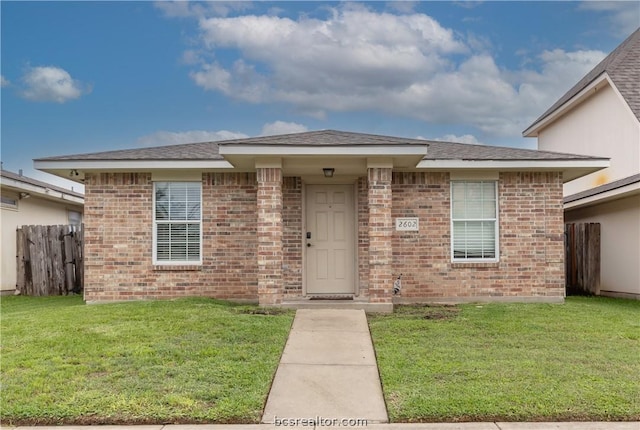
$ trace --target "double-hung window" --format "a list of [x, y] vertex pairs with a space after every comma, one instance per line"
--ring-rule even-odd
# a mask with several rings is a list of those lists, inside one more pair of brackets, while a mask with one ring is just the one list
[[498, 226], [497, 185], [496, 181], [451, 181], [451, 220], [452, 242], [452, 261], [498, 261]]
[[202, 263], [201, 252], [202, 233], [201, 218], [201, 182], [154, 182], [154, 264], [198, 264]]

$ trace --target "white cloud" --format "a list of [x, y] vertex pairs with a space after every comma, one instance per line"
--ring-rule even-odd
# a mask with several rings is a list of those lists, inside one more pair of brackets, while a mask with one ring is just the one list
[[10, 85], [10, 81], [5, 78], [4, 76], [0, 75], [0, 87], [4, 87]]
[[521, 68], [511, 70], [499, 67], [491, 53], [491, 41], [470, 34], [463, 36], [442, 26], [430, 16], [420, 13], [396, 14], [374, 11], [361, 4], [346, 3], [334, 8], [327, 8], [328, 18], [313, 18], [303, 15], [296, 19], [266, 15], [212, 16], [204, 11], [198, 20], [201, 52], [215, 55], [217, 49], [236, 50], [240, 58], [226, 64], [221, 57], [215, 62], [200, 60], [190, 74], [194, 82], [205, 90], [219, 92], [230, 98], [253, 103], [285, 103], [294, 107], [297, 112], [323, 119], [327, 112], [354, 111], [374, 111], [415, 118], [438, 124], [465, 124], [475, 127], [487, 136], [516, 136], [606, 55], [598, 51], [547, 51], [526, 59]]
[[191, 131], [179, 132], [159, 131], [152, 134], [143, 136], [137, 139], [138, 146], [159, 146], [202, 142], [228, 140], [245, 138], [250, 136], [243, 133], [224, 130], [216, 131], [192, 130]]
[[446, 135], [436, 138], [431, 139], [437, 141], [462, 143], [467, 144], [484, 145], [484, 143], [478, 140], [475, 136], [470, 134], [466, 134], [458, 136], [453, 134], [446, 134]]
[[625, 37], [629, 35], [638, 28], [640, 21], [640, 8], [637, 1], [585, 1], [580, 4], [579, 9], [597, 12], [602, 12], [607, 14], [607, 19], [614, 34]]
[[68, 72], [61, 68], [49, 66], [43, 67], [30, 67], [22, 78], [23, 83], [25, 87], [22, 94], [25, 98], [35, 101], [51, 101], [61, 103], [78, 98], [83, 95], [91, 91], [90, 87], [72, 78]]
[[401, 13], [409, 13], [413, 12], [418, 2], [417, 1], [395, 0], [391, 0], [386, 3], [387, 8], [397, 11]]
[[248, 1], [218, 1], [196, 2], [182, 0], [180, 1], [156, 1], [155, 6], [163, 12], [165, 16], [174, 18], [203, 17], [207, 15], [212, 15], [225, 17], [233, 12], [243, 11], [251, 8], [252, 4]]
[[295, 133], [305, 132], [309, 129], [304, 125], [292, 122], [278, 121], [280, 120], [274, 122], [265, 124], [262, 129], [261, 135], [265, 136]]

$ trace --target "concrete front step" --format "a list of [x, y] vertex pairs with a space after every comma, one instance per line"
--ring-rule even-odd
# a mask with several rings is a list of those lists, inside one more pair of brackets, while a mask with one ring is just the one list
[[365, 301], [361, 301], [357, 299], [351, 300], [319, 300], [300, 299], [298, 300], [286, 300], [282, 302], [281, 307], [291, 309], [333, 309], [356, 310], [363, 310], [368, 313], [389, 313], [393, 312], [393, 303], [370, 303]]

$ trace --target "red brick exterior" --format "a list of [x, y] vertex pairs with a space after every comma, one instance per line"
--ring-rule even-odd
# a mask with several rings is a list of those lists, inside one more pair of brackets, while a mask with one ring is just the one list
[[478, 297], [564, 297], [562, 180], [560, 173], [501, 173], [498, 181], [499, 231], [500, 260], [496, 263], [451, 263], [450, 232], [450, 182], [448, 173], [395, 173], [392, 186], [393, 198], [393, 217], [418, 216], [420, 221], [420, 232], [393, 232], [393, 275], [402, 274], [402, 299]]
[[[277, 305], [284, 300], [303, 296], [303, 184], [299, 177], [283, 177], [280, 169], [264, 168], [255, 173], [203, 173], [202, 178], [202, 266], [153, 266], [153, 184], [150, 173], [116, 173], [86, 174], [85, 190], [85, 299], [89, 302], [203, 296], [225, 299], [259, 301], [266, 305]], [[372, 302], [391, 302], [393, 279], [403, 273], [401, 300], [426, 300], [444, 298], [514, 298], [519, 297], [560, 298], [564, 296], [562, 182], [560, 173], [500, 173], [498, 187], [500, 260], [496, 263], [452, 263], [450, 256], [450, 181], [448, 173], [392, 173], [390, 169], [370, 169], [368, 176], [357, 180], [357, 227], [358, 295]], [[419, 217], [419, 232], [396, 232], [393, 221], [396, 217]]]
[[303, 284], [302, 280], [303, 272], [302, 260], [303, 244], [302, 237], [303, 239], [302, 192], [302, 182], [300, 177], [284, 177], [283, 182], [283, 271], [284, 295], [290, 297], [300, 297], [303, 293]]
[[90, 302], [138, 299], [172, 298], [186, 296], [208, 296], [226, 299], [255, 300], [257, 296], [256, 232], [256, 175], [250, 173], [204, 174], [202, 184], [202, 214], [203, 266], [154, 266], [152, 261], [153, 233], [153, 185], [150, 173], [105, 173], [87, 175], [85, 185], [85, 300]]
[[368, 204], [369, 220], [368, 225], [369, 247], [368, 253], [369, 259], [369, 280], [368, 291], [369, 301], [373, 303], [380, 302], [391, 302], [389, 291], [392, 274], [392, 237], [393, 233], [392, 226], [392, 190], [391, 186], [392, 174], [392, 168], [369, 168], [368, 173]]
[[283, 298], [283, 225], [282, 213], [283, 209], [282, 172], [280, 168], [258, 168], [257, 173], [258, 186], [257, 201], [257, 222], [258, 256], [257, 260], [258, 272], [258, 295], [260, 303], [266, 305], [277, 305], [281, 303]]

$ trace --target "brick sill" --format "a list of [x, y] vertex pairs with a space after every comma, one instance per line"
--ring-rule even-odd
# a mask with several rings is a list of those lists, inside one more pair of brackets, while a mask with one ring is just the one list
[[201, 271], [203, 266], [199, 265], [153, 265], [153, 270], [156, 271]]
[[451, 267], [455, 269], [458, 268], [494, 268], [498, 269], [500, 266], [500, 262], [452, 262]]

